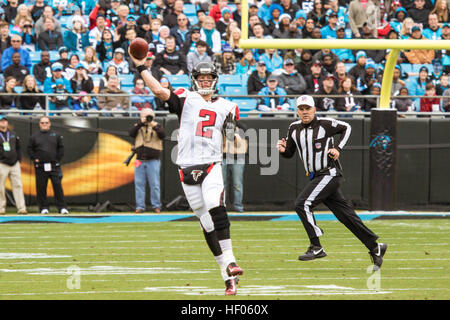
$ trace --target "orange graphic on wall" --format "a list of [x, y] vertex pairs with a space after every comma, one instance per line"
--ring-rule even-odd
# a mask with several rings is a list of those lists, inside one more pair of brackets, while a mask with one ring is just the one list
[[[99, 133], [97, 141], [90, 152], [77, 161], [62, 165], [62, 170], [63, 176], [62, 183], [65, 196], [81, 196], [91, 194], [101, 193], [124, 186], [134, 181], [134, 165], [126, 166], [122, 163], [130, 155], [132, 144], [111, 134]], [[35, 177], [35, 171], [30, 159], [24, 157], [21, 165], [21, 169], [23, 189], [25, 195], [36, 196]], [[49, 196], [53, 196], [53, 191], [50, 180], [47, 191]], [[8, 179], [6, 186], [7, 190], [12, 190]]]

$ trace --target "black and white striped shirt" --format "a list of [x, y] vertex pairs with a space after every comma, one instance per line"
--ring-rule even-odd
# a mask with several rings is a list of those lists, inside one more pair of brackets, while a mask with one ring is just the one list
[[[286, 140], [286, 148], [285, 152], [280, 154], [288, 158], [293, 156], [297, 149], [304, 164], [305, 170], [307, 173], [315, 173], [319, 172], [336, 176], [338, 172], [334, 161], [327, 155], [330, 148], [335, 148], [340, 152], [346, 144], [351, 134], [351, 126], [345, 122], [330, 118], [315, 117], [311, 123], [305, 125], [300, 120], [292, 123], [289, 128]], [[334, 136], [340, 134], [340, 140], [335, 143]]]

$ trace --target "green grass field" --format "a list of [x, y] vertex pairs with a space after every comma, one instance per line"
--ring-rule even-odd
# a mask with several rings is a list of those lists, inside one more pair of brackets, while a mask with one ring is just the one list
[[318, 221], [325, 234], [321, 239], [328, 256], [314, 261], [300, 262], [296, 258], [307, 249], [308, 243], [301, 222], [232, 221], [232, 236], [235, 255], [245, 272], [240, 278], [238, 296], [224, 297], [224, 286], [216, 262], [207, 248], [198, 222], [186, 222], [86, 224], [0, 224], [0, 300], [25, 299], [169, 299], [216, 299], [346, 299], [450, 299], [450, 220], [428, 220], [375, 220], [366, 223], [389, 246], [381, 272], [375, 274], [366, 271], [372, 265], [366, 248], [338, 222]]

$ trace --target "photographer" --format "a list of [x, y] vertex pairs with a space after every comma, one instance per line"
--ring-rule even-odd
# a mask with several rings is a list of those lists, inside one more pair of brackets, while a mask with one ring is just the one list
[[135, 185], [136, 213], [144, 213], [146, 206], [145, 199], [147, 178], [150, 188], [150, 199], [153, 209], [156, 213], [160, 213], [161, 208], [160, 193], [160, 156], [163, 146], [162, 141], [165, 137], [165, 132], [163, 127], [155, 121], [155, 114], [153, 110], [148, 108], [143, 108], [140, 113], [140, 121], [133, 126], [129, 131], [129, 135], [135, 139], [134, 149], [137, 155], [135, 162]]

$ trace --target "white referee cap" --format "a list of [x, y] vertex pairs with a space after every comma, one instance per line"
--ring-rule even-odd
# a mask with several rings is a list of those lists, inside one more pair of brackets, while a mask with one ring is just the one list
[[303, 95], [298, 98], [297, 97], [296, 103], [297, 107], [301, 105], [305, 105], [309, 106], [313, 108], [315, 107], [315, 103], [313, 98], [311, 96], [307, 95]]

